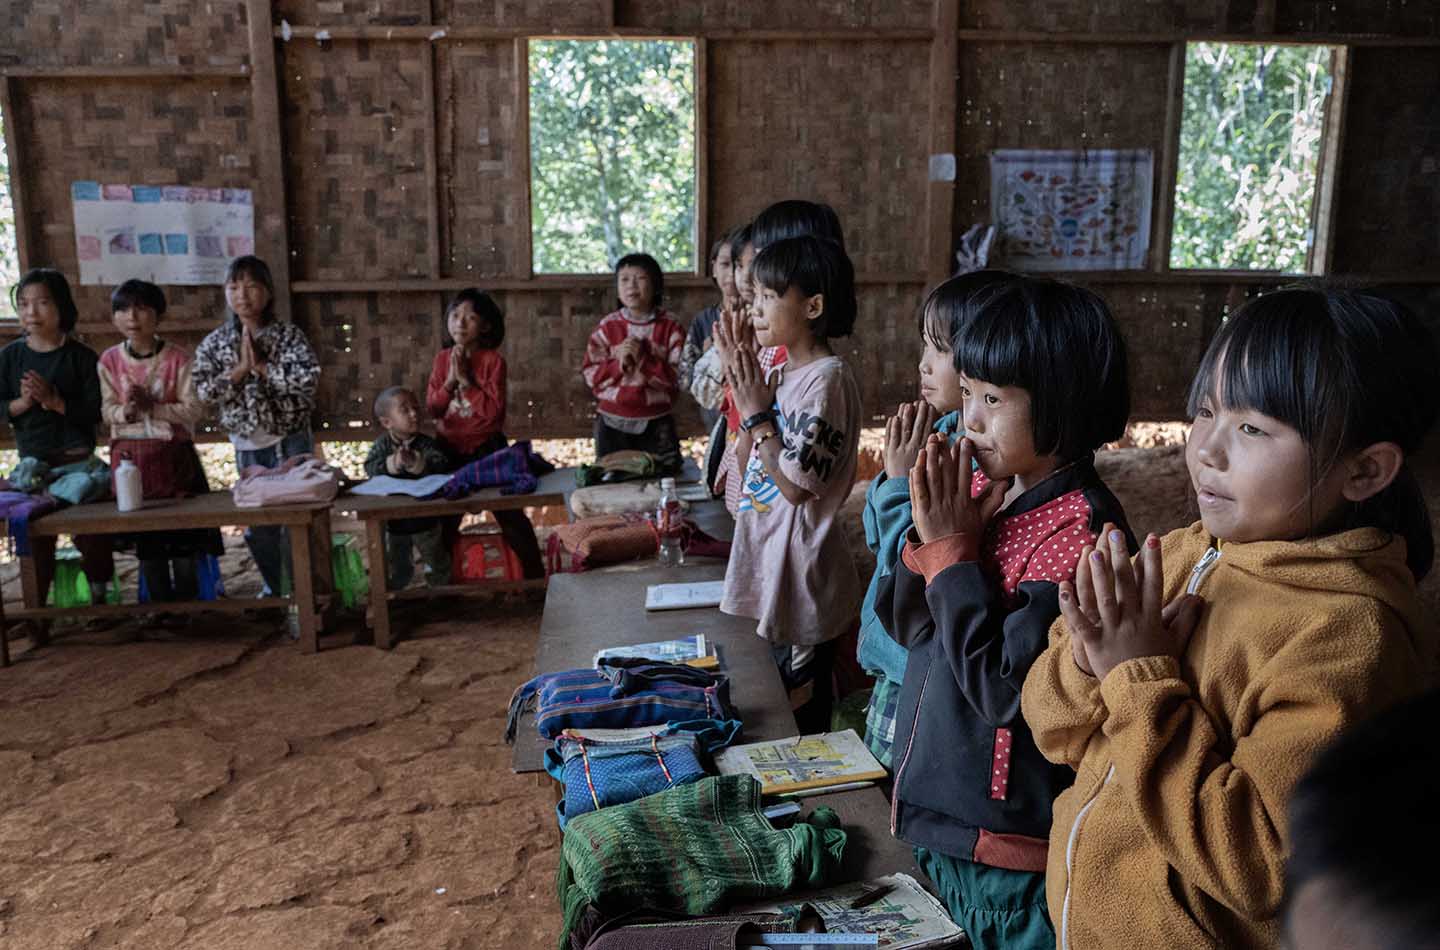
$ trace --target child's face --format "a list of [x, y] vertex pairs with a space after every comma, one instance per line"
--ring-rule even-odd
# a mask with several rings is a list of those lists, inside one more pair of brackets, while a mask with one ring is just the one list
[[112, 315], [113, 322], [118, 331], [132, 344], [153, 340], [158, 323], [158, 316], [154, 309], [138, 304], [114, 311]]
[[919, 365], [920, 391], [921, 397], [941, 414], [952, 412], [962, 407], [961, 377], [954, 367], [952, 353], [947, 349], [942, 350], [925, 334], [924, 347]]
[[738, 260], [734, 261], [734, 280], [737, 292], [742, 302], [748, 305], [753, 302], [756, 290], [753, 286], [751, 278], [751, 270], [755, 255], [755, 250], [752, 244], [746, 244]]
[[737, 295], [733, 261], [728, 243], [721, 246], [716, 257], [713, 267], [713, 273], [716, 284], [720, 291], [724, 300], [728, 302], [735, 300]]
[[627, 266], [620, 269], [617, 275], [617, 289], [621, 303], [632, 312], [642, 314], [649, 313], [653, 308], [654, 290], [650, 276], [643, 267]]
[[259, 320], [270, 300], [270, 294], [263, 284], [247, 275], [242, 274], [225, 284], [226, 301], [231, 311], [243, 321]]
[[380, 419], [381, 425], [390, 435], [404, 439], [412, 436], [419, 431], [419, 407], [417, 399], [412, 393], [404, 392], [392, 398], [385, 412]]
[[768, 287], [757, 287], [756, 314], [753, 322], [757, 342], [763, 347], [792, 346], [813, 334], [813, 321], [821, 315], [824, 304], [820, 295], [806, 296], [793, 284], [783, 295]]
[[36, 283], [27, 286], [18, 294], [19, 319], [26, 334], [48, 339], [60, 335], [60, 312], [48, 288], [44, 284]]
[[454, 343], [463, 349], [473, 347], [487, 328], [488, 322], [476, 312], [471, 302], [467, 300], [450, 310], [447, 316], [447, 329]]
[[1186, 447], [1186, 461], [1204, 527], [1212, 536], [1231, 541], [1288, 540], [1309, 536], [1313, 526], [1327, 522], [1343, 501], [1344, 466], [1336, 463], [1311, 491], [1311, 452], [1296, 428], [1252, 410], [1223, 408], [1214, 392], [1201, 400]]
[[1018, 386], [1000, 386], [959, 374], [959, 383], [966, 436], [975, 444], [975, 460], [988, 478], [997, 481], [1014, 477], [1026, 484], [1032, 484], [1053, 469], [1055, 462], [1052, 456], [1037, 454], [1034, 440], [1030, 392]]

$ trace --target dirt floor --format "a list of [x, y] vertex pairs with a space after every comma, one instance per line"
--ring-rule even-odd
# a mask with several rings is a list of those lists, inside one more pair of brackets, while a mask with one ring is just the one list
[[[553, 883], [558, 851], [549, 779], [513, 776], [502, 734], [509, 693], [528, 675], [540, 618], [539, 602], [409, 604], [396, 625], [411, 637], [388, 653], [348, 643], [354, 619], [316, 656], [299, 655], [276, 621], [204, 619], [184, 629], [143, 632], [138, 624], [102, 632], [60, 629], [54, 646], [30, 654], [21, 640], [16, 663], [0, 673], [0, 941], [3, 948], [187, 948], [505, 948], [550, 946], [559, 922]], [[1098, 463], [1141, 533], [1185, 524], [1194, 517], [1178, 445], [1103, 452]], [[232, 597], [253, 592], [254, 580], [237, 537], [225, 563]], [[852, 547], [863, 548], [858, 521], [864, 486], [858, 486], [850, 505]], [[133, 559], [121, 560], [123, 582], [133, 584]], [[1434, 510], [1440, 478], [1425, 479]]]

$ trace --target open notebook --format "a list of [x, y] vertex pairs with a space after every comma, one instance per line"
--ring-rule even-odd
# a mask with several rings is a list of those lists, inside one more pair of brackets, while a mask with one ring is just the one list
[[647, 610], [663, 610], [710, 607], [718, 606], [722, 600], [724, 588], [724, 580], [706, 582], [647, 585], [645, 606]]

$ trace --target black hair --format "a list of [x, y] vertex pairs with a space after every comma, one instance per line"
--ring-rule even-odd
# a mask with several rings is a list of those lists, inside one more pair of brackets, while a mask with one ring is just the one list
[[402, 395], [410, 395], [414, 398], [414, 393], [406, 387], [400, 386], [390, 386], [380, 392], [375, 399], [373, 406], [373, 412], [378, 421], [384, 414], [388, 412], [394, 400]]
[[845, 250], [843, 230], [837, 213], [827, 204], [798, 199], [788, 199], [769, 205], [752, 222], [752, 240], [758, 252], [780, 240], [806, 235], [827, 239], [837, 244], [841, 250]]
[[1300, 887], [1311, 881], [1329, 881], [1344, 906], [1335, 910], [1371, 923], [1372, 946], [1393, 949], [1440, 946], [1440, 902], [1436, 898], [1433, 858], [1440, 847], [1440, 734], [1433, 726], [1440, 718], [1440, 690], [1433, 690], [1400, 704], [1346, 732], [1318, 756], [1295, 787], [1289, 804], [1290, 852], [1286, 867], [1286, 900], [1292, 900]]
[[856, 317], [853, 265], [843, 249], [835, 242], [811, 236], [800, 236], [777, 241], [760, 251], [753, 264], [753, 279], [761, 286], [783, 295], [793, 286], [806, 296], [823, 295], [823, 311], [813, 328], [818, 338], [827, 339], [847, 336], [852, 333]]
[[753, 226], [749, 222], [733, 229], [729, 235], [732, 262], [732, 266], [737, 266], [746, 246], [753, 243]]
[[664, 282], [663, 273], [657, 261], [651, 255], [643, 253], [631, 253], [620, 258], [617, 262], [614, 269], [617, 279], [621, 270], [626, 267], [636, 267], [644, 270], [650, 279], [653, 295], [652, 305], [658, 308], [663, 303], [664, 293]]
[[476, 343], [479, 348], [491, 350], [499, 348], [502, 344], [505, 336], [504, 315], [498, 305], [489, 294], [475, 287], [467, 287], [458, 292], [445, 309], [443, 335], [446, 341], [444, 347], [454, 346], [455, 341], [449, 336], [448, 319], [451, 313], [465, 303], [469, 303], [480, 321], [480, 330]]
[[966, 376], [998, 386], [1018, 386], [1029, 394], [1035, 452], [1071, 462], [1124, 435], [1131, 405], [1126, 344], [1106, 302], [1091, 290], [1060, 281], [1012, 274], [1009, 279], [957, 303], [959, 311], [951, 319], [959, 325], [951, 347], [955, 369]]
[[137, 279], [130, 279], [119, 285], [111, 295], [112, 314], [138, 306], [154, 311], [157, 317], [163, 316], [167, 308], [166, 298], [161, 288], [150, 282]]
[[268, 299], [262, 313], [263, 319], [267, 324], [275, 318], [275, 284], [268, 265], [259, 257], [252, 255], [245, 255], [233, 259], [228, 266], [223, 282], [227, 284], [243, 278], [248, 278], [266, 287]]
[[951, 277], [934, 288], [928, 295], [918, 312], [917, 318], [918, 330], [923, 340], [928, 342], [941, 352], [951, 353], [954, 339], [960, 327], [971, 311], [967, 304], [973, 296], [985, 293], [1008, 282], [1022, 279], [1015, 275], [999, 269], [984, 269]]
[[709, 265], [713, 268], [721, 250], [730, 247], [734, 229], [730, 229], [723, 233], [715, 239], [710, 248], [708, 259]]
[[12, 303], [18, 313], [20, 293], [27, 287], [38, 284], [46, 288], [59, 313], [59, 329], [66, 334], [72, 331], [78, 320], [78, 308], [75, 302], [68, 282], [61, 271], [51, 268], [33, 268], [24, 274], [11, 291]]
[[[1342, 456], [1378, 442], [1394, 442], [1409, 457], [1435, 422], [1440, 403], [1432, 378], [1440, 358], [1435, 339], [1417, 317], [1394, 302], [1363, 292], [1299, 284], [1252, 299], [1229, 317], [1210, 343], [1188, 395], [1191, 417], [1212, 393], [1223, 408], [1246, 409], [1274, 418], [1295, 429], [1309, 448], [1312, 486], [1319, 483]], [[1434, 542], [1424, 494], [1408, 463], [1385, 490], [1348, 509], [1337, 529], [1375, 527], [1403, 537], [1407, 544], [1407, 564], [1417, 580], [1426, 574], [1434, 561]]]

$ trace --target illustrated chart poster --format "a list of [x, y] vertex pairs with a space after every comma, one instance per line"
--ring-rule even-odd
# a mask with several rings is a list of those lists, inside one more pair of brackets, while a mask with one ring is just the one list
[[991, 153], [991, 209], [1002, 240], [1006, 265], [1022, 270], [1122, 270], [1143, 268], [1149, 243], [1153, 174], [1153, 153], [1149, 150], [999, 150]]
[[81, 284], [113, 285], [135, 277], [160, 284], [214, 285], [222, 283], [230, 259], [254, 252], [254, 212], [250, 189], [104, 184], [88, 181], [72, 182], [72, 199]]

